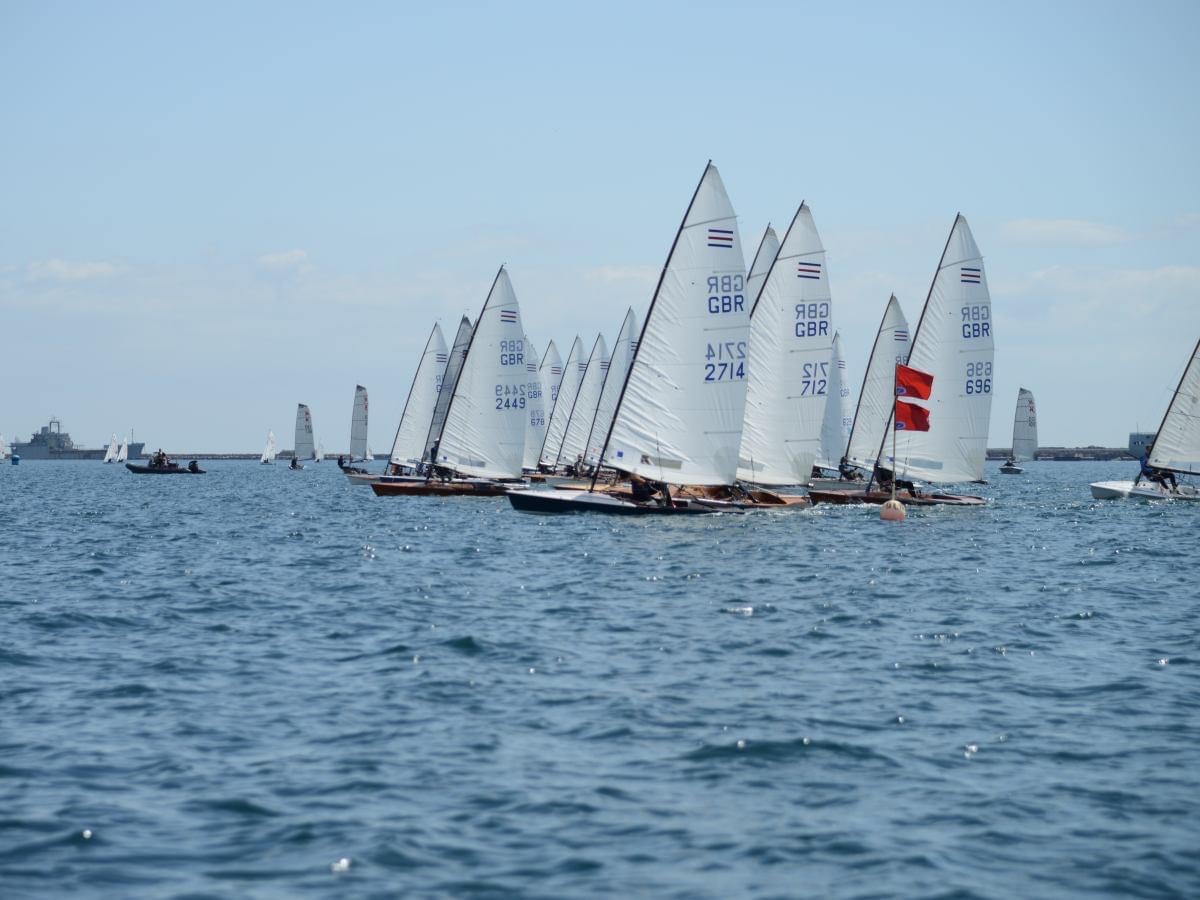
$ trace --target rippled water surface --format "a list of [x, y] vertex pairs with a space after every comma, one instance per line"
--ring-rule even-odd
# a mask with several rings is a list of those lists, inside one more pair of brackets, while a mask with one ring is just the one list
[[1039, 463], [1020, 478], [990, 474], [987, 509], [913, 511], [905, 524], [880, 523], [873, 507], [664, 520], [520, 516], [501, 499], [380, 499], [346, 481], [329, 462], [296, 472], [244, 462], [212, 462], [205, 477], [136, 477], [112, 465], [29, 462], [0, 468], [0, 896], [228, 897], [459, 896], [1200, 896], [1200, 603], [1196, 574], [1200, 505], [1091, 502], [1088, 481], [1132, 475], [1134, 464]]

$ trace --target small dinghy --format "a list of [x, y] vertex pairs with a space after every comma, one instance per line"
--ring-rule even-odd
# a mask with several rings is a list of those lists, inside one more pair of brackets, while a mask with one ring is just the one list
[[1175, 473], [1192, 475], [1200, 473], [1200, 417], [1195, 413], [1200, 401], [1200, 341], [1198, 341], [1168, 407], [1153, 444], [1142, 458], [1142, 470], [1134, 481], [1113, 481], [1092, 483], [1090, 487], [1094, 499], [1178, 500], [1191, 501], [1200, 500], [1200, 493], [1193, 484], [1176, 484]]
[[1012, 450], [1009, 457], [999, 470], [1003, 474], [1022, 474], [1025, 470], [1019, 465], [1020, 461], [1034, 459], [1037, 448], [1037, 433], [1036, 408], [1032, 392], [1024, 388], [1020, 388], [1014, 418], [1013, 439]]

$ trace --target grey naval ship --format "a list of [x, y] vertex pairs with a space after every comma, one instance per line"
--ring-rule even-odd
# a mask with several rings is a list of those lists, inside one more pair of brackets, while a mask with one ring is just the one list
[[[49, 423], [33, 434], [29, 442], [12, 444], [12, 452], [27, 460], [103, 460], [106, 448], [90, 449], [75, 446], [68, 433], [62, 431], [60, 421], [56, 418], [50, 418]], [[144, 442], [129, 443], [128, 452], [129, 459], [137, 459], [143, 455]]]

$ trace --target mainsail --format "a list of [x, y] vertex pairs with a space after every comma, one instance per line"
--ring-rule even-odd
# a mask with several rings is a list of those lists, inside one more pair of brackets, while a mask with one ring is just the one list
[[557, 460], [557, 466], [573, 465], [585, 454], [589, 434], [596, 417], [597, 408], [611, 360], [607, 344], [601, 333], [595, 342], [580, 384]]
[[782, 485], [806, 483], [821, 449], [822, 423], [831, 388], [832, 306], [825, 261], [825, 254], [808, 205], [801, 203], [750, 312], [749, 372], [746, 379], [746, 413], [739, 454], [738, 478], [758, 484]]
[[277, 453], [277, 449], [276, 440], [273, 431], [269, 430], [265, 446], [260, 459], [260, 463], [270, 463], [275, 460]]
[[850, 391], [846, 370], [846, 361], [841, 348], [840, 333], [835, 331], [831, 351], [830, 374], [826, 405], [821, 429], [820, 452], [817, 458], [817, 464], [828, 469], [837, 469], [846, 449], [853, 418], [849, 406]]
[[454, 342], [451, 348], [424, 446], [422, 460], [428, 460], [434, 443], [441, 439], [442, 434], [450, 401], [454, 393], [471, 338], [473, 331], [472, 325], [468, 317], [462, 316]]
[[[752, 311], [770, 270], [780, 249], [780, 243], [776, 233], [772, 226], [768, 224], [761, 239], [747, 277], [745, 294], [751, 305]], [[749, 392], [749, 383], [746, 390]]]
[[873, 470], [878, 450], [884, 437], [894, 401], [894, 376], [896, 363], [907, 363], [910, 344], [910, 337], [907, 322], [896, 296], [892, 295], [889, 299], [872, 349], [852, 423], [846, 454], [850, 463], [869, 472]]
[[957, 215], [912, 340], [909, 365], [934, 377], [929, 404], [931, 427], [929, 431], [901, 431], [895, 435], [894, 455], [891, 434], [885, 434], [880, 453], [882, 458], [894, 461], [893, 469], [901, 476], [942, 484], [982, 479], [991, 409], [994, 353], [993, 317], [982, 257], [964, 217]]
[[425, 461], [425, 441], [437, 402], [448, 360], [448, 353], [444, 337], [439, 324], [435, 323], [426, 343], [410, 388], [389, 456], [389, 468], [414, 467]]
[[1151, 466], [1183, 473], [1200, 473], [1200, 342], [1198, 342], [1173, 396], [1159, 429], [1148, 461]]
[[368, 437], [368, 402], [367, 389], [361, 385], [356, 385], [352, 411], [352, 420], [350, 444], [350, 455], [352, 460], [361, 460], [366, 458], [368, 451], [367, 447]]
[[477, 321], [448, 411], [438, 454], [438, 463], [465, 475], [495, 478], [521, 478], [527, 422], [527, 375], [524, 351], [524, 338], [518, 302], [505, 269], [501, 266]]
[[602, 455], [602, 463], [626, 472], [679, 485], [727, 485], [735, 481], [745, 402], [745, 371], [749, 330], [749, 304], [746, 297], [746, 277], [736, 218], [716, 167], [709, 163], [696, 189], [660, 276]]
[[527, 382], [526, 391], [527, 408], [529, 416], [527, 425], [522, 465], [524, 470], [536, 468], [538, 454], [544, 440], [546, 425], [546, 396], [541, 377], [539, 355], [526, 334], [525, 341], [526, 373]]
[[546, 435], [539, 457], [539, 465], [553, 467], [557, 462], [566, 433], [566, 429], [587, 362], [582, 357], [582, 343], [577, 335], [572, 345], [562, 372], [558, 387], [555, 393], [547, 426]]
[[119, 446], [117, 437], [114, 432], [103, 459], [103, 463], [111, 463], [116, 461], [119, 450]]
[[294, 458], [298, 460], [315, 458], [315, 451], [312, 420], [310, 410], [306, 404], [300, 403], [297, 409], [294, 438]]
[[127, 461], [129, 448], [128, 447], [130, 439], [127, 437], [122, 441], [117, 454], [116, 462], [121, 463]]
[[618, 399], [636, 351], [639, 330], [636, 315], [631, 307], [627, 312], [616, 342], [612, 350], [610, 361], [597, 405], [594, 419], [588, 436], [585, 453], [585, 463], [589, 466], [594, 466], [599, 462], [603, 444], [611, 426]]
[[1014, 420], [1012, 456], [1015, 461], [1030, 460], [1034, 459], [1038, 447], [1036, 412], [1035, 402], [1032, 392], [1024, 388], [1019, 388]]

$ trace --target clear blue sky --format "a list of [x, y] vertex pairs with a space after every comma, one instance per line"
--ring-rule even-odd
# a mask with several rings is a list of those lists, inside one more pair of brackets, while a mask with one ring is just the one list
[[346, 447], [354, 384], [371, 389], [373, 449], [387, 451], [422, 346], [435, 317], [452, 331], [460, 313], [476, 314], [499, 264], [507, 263], [534, 343], [616, 333], [629, 304], [643, 312], [685, 206], [707, 159], [718, 164], [751, 249], [768, 220], [784, 228], [802, 198], [809, 201], [826, 246], [837, 320], [853, 376], [859, 376], [888, 294], [894, 290], [914, 322], [956, 211], [966, 214], [985, 257], [996, 317], [997, 375], [991, 445], [1007, 443], [1018, 385], [1036, 392], [1043, 444], [1123, 444], [1130, 429], [1155, 427], [1187, 355], [1200, 335], [1200, 62], [1200, 3], [810, 4], [450, 4], [418, 10], [407, 4], [66, 4], [1, 2], [0, 19], [0, 433], [23, 439], [52, 414], [89, 446], [125, 429], [172, 450], [258, 449], [268, 426], [289, 446], [296, 401], [312, 405], [318, 436], [330, 450]]

